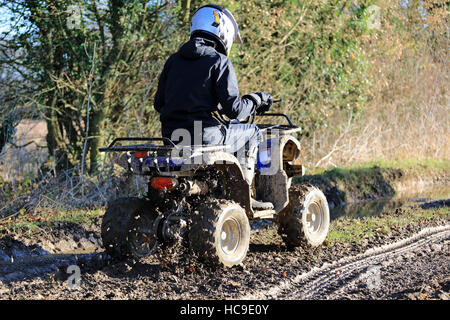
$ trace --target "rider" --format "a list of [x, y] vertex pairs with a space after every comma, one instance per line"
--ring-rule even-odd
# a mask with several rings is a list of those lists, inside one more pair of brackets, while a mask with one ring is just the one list
[[[160, 76], [154, 104], [155, 109], [159, 112], [162, 125], [162, 135], [173, 140], [179, 137], [176, 130], [183, 129], [188, 132], [191, 139], [190, 144], [197, 139], [193, 136], [199, 131], [194, 128], [195, 122], [201, 123], [202, 143], [230, 145], [229, 152], [238, 153], [238, 159], [243, 169], [246, 181], [251, 185], [253, 177], [257, 154], [257, 149], [261, 139], [261, 133], [256, 125], [240, 123], [236, 120], [242, 120], [247, 118], [255, 112], [262, 113], [269, 110], [273, 102], [271, 95], [261, 92], [248, 94], [240, 98], [235, 71], [231, 62], [228, 57], [233, 43], [243, 43], [236, 22], [230, 11], [223, 7], [211, 4], [202, 7], [196, 11], [192, 19], [190, 30], [190, 40], [168, 59]], [[231, 119], [230, 123], [222, 124], [212, 115], [215, 110]]]

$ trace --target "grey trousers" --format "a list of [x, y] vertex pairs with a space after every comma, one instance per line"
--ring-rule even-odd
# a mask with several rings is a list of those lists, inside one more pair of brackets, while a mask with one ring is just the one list
[[234, 124], [232, 123], [227, 126], [218, 126], [208, 127], [203, 129], [203, 144], [226, 145], [232, 146], [225, 151], [235, 154], [244, 172], [244, 177], [250, 185], [253, 179], [255, 166], [257, 158], [258, 147], [262, 139], [262, 135], [258, 127], [253, 124], [242, 124], [238, 123]]

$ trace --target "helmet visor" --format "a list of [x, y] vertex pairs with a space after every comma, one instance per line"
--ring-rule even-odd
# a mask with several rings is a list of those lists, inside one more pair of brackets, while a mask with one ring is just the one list
[[237, 23], [231, 12], [228, 9], [224, 8], [223, 13], [228, 16], [232, 23], [234, 27], [235, 32], [235, 36], [234, 43], [241, 44], [242, 42], [242, 37], [241, 37]]

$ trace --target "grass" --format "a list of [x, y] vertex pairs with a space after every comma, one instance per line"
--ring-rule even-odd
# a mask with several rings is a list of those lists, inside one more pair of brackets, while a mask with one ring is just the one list
[[415, 160], [393, 161], [379, 160], [368, 162], [358, 166], [351, 166], [340, 168], [334, 168], [326, 170], [317, 169], [306, 175], [300, 178], [295, 178], [293, 183], [309, 182], [319, 187], [325, 194], [328, 200], [332, 202], [336, 205], [340, 205], [343, 202], [348, 202], [386, 197], [395, 195], [397, 186], [399, 182], [409, 184], [413, 187], [418, 178], [427, 179], [433, 179], [437, 177], [444, 177], [448, 178], [450, 175], [450, 161], [428, 159], [430, 160], [419, 161]]
[[370, 170], [374, 168], [389, 169], [412, 170], [421, 172], [425, 172], [428, 170], [435, 170], [450, 171], [450, 160], [441, 160], [429, 159], [418, 161], [420, 160], [390, 160], [378, 159], [372, 161], [366, 162], [360, 165], [347, 166], [338, 168], [325, 169], [321, 168], [312, 169], [307, 171], [308, 176], [315, 175], [325, 175], [330, 177], [341, 178], [348, 176], [355, 172], [360, 171]]
[[441, 218], [450, 219], [450, 207], [441, 207], [439, 208], [427, 209], [413, 208], [397, 210], [374, 217], [366, 217], [358, 219], [345, 217], [341, 217], [331, 222], [330, 229], [327, 239], [330, 244], [342, 242], [347, 242], [360, 243], [367, 240], [372, 240], [378, 234], [388, 234], [397, 228], [403, 227], [412, 223], [429, 221]]
[[51, 228], [60, 223], [65, 224], [78, 224], [89, 223], [105, 214], [103, 208], [97, 208], [95, 209], [84, 209], [62, 210], [57, 210], [43, 209], [38, 214], [28, 215], [22, 215], [16, 218], [11, 218], [3, 221], [0, 225], [0, 233], [6, 231], [15, 233], [19, 231], [32, 231], [41, 228]]
[[450, 169], [450, 161], [446, 160], [427, 159], [419, 161], [420, 160], [392, 160], [388, 161], [388, 160], [379, 159], [365, 163], [360, 167], [369, 167], [378, 166], [384, 168], [391, 168], [408, 169], [419, 168], [426, 169], [430, 168], [441, 169]]

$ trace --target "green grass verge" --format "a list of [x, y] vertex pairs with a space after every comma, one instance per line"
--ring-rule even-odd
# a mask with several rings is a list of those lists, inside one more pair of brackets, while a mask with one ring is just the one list
[[307, 170], [307, 175], [319, 175], [324, 174], [329, 176], [338, 178], [343, 177], [354, 171], [364, 170], [376, 168], [376, 167], [384, 169], [402, 169], [415, 172], [425, 172], [428, 170], [434, 171], [435, 170], [450, 171], [450, 160], [437, 160], [433, 159], [421, 160], [390, 160], [378, 159], [380, 160], [375, 160], [358, 165], [327, 169], [319, 168]]
[[37, 214], [29, 215], [23, 215], [7, 220], [0, 224], [0, 232], [11, 232], [15, 233], [19, 231], [32, 231], [36, 229], [51, 228], [58, 224], [77, 224], [90, 223], [95, 219], [101, 217], [104, 213], [104, 208], [98, 208], [96, 209], [84, 209], [62, 210], [51, 210], [49, 209], [43, 210]]
[[379, 160], [363, 164], [359, 166], [353, 166], [342, 168], [334, 168], [326, 170], [315, 170], [300, 178], [294, 178], [294, 184], [308, 182], [318, 186], [325, 194], [328, 200], [338, 206], [343, 202], [348, 202], [393, 196], [396, 192], [396, 182], [414, 181], [419, 179], [433, 179], [437, 177], [445, 177], [447, 180], [450, 176], [450, 161], [440, 161], [436, 160], [416, 161], [412, 160], [406, 161], [389, 161]]

